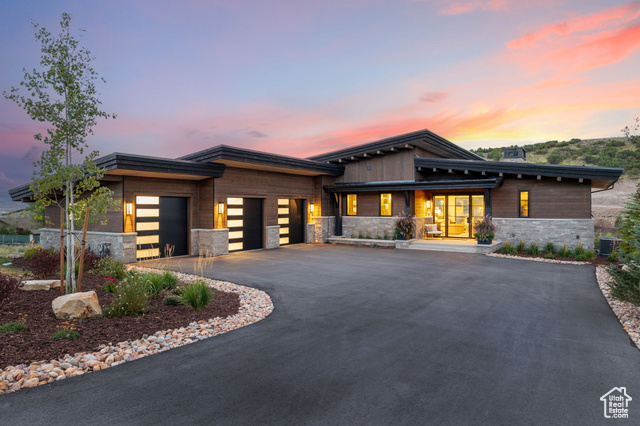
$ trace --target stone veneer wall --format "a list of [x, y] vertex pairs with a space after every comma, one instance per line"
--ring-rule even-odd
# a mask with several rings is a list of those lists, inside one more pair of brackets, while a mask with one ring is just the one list
[[329, 237], [335, 235], [335, 216], [319, 216], [313, 218], [315, 225], [315, 242], [326, 242]]
[[191, 229], [191, 254], [199, 256], [217, 256], [224, 255], [229, 253], [229, 247], [228, 228], [221, 229]]
[[498, 218], [494, 217], [492, 220], [496, 227], [496, 234], [495, 239], [501, 241], [509, 241], [513, 245], [517, 245], [521, 239], [528, 245], [535, 241], [541, 249], [548, 242], [553, 243], [557, 248], [561, 248], [565, 242], [570, 249], [575, 249], [581, 241], [585, 249], [590, 250], [594, 249], [595, 234], [594, 233], [594, 219], [544, 219], [522, 218]]
[[306, 238], [305, 242], [308, 243], [312, 243], [316, 242], [316, 224], [314, 223], [307, 223], [306, 232]]
[[266, 249], [271, 249], [280, 247], [280, 225], [272, 225], [270, 226], [266, 226]]
[[[353, 216], [343, 216], [343, 231], [342, 235], [345, 237], [358, 238], [360, 234], [373, 238], [384, 239], [385, 233], [388, 239], [395, 239], [395, 223], [400, 218], [395, 216], [389, 217], [375, 217]], [[422, 238], [422, 230], [427, 219], [423, 217], [414, 217], [414, 222], [416, 225], [416, 235], [413, 235], [412, 238]]]
[[[110, 255], [114, 258], [123, 262], [128, 263], [135, 262], [137, 249], [136, 244], [137, 233], [119, 233], [92, 231], [88, 231], [86, 237], [86, 249], [96, 254], [99, 254], [101, 243], [110, 243]], [[40, 246], [45, 249], [51, 248], [59, 250], [60, 246], [60, 229], [45, 228], [40, 230]], [[79, 247], [82, 236], [82, 231], [77, 231], [73, 233], [77, 236], [78, 245]]]

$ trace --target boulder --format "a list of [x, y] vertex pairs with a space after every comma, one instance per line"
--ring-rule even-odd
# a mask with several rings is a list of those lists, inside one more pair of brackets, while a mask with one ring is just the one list
[[102, 314], [102, 310], [99, 304], [97, 295], [94, 290], [87, 292], [82, 292], [74, 293], [58, 297], [52, 301], [52, 307], [56, 318], [66, 320], [78, 318], [87, 318], [96, 315]]
[[41, 290], [49, 290], [52, 288], [59, 288], [61, 284], [60, 285], [60, 280], [25, 280], [27, 281], [22, 281], [22, 285], [21, 289], [26, 291]]

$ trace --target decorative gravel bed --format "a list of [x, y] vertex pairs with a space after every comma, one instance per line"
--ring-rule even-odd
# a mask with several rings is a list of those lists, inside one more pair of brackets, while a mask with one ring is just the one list
[[508, 255], [496, 253], [488, 253], [487, 256], [503, 258], [523, 260], [554, 263], [565, 264], [587, 265], [591, 264], [590, 262], [580, 261], [573, 261], [554, 259], [548, 259], [540, 257], [533, 257], [513, 255]]
[[[0, 395], [53, 382], [118, 365], [124, 363], [231, 331], [259, 321], [267, 317], [274, 309], [271, 299], [266, 293], [259, 290], [227, 282], [209, 279], [204, 279], [209, 285], [221, 291], [238, 294], [240, 306], [236, 315], [197, 321], [176, 329], [158, 331], [151, 335], [143, 335], [139, 339], [124, 341], [114, 344], [103, 344], [94, 352], [80, 352], [73, 355], [67, 354], [59, 359], [7, 367], [0, 371]], [[202, 278], [197, 276], [181, 273], [176, 273], [180, 281], [187, 282]], [[152, 270], [150, 269], [137, 268], [143, 270]]]
[[610, 297], [610, 290], [608, 283], [612, 281], [612, 277], [608, 273], [604, 267], [598, 267], [596, 270], [596, 276], [600, 289], [607, 300], [614, 313], [615, 313], [623, 327], [627, 332], [630, 338], [640, 350], [640, 307], [636, 306], [629, 302], [623, 302]]

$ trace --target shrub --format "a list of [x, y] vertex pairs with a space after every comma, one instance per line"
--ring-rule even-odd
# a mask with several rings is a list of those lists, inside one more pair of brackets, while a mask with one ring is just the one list
[[117, 285], [117, 281], [115, 278], [111, 277], [106, 277], [105, 279], [105, 283], [103, 286], [103, 291], [110, 293], [115, 292]]
[[577, 257], [578, 256], [584, 256], [586, 251], [585, 250], [583, 246], [582, 242], [580, 242], [574, 251], [574, 255]]
[[544, 258], [549, 259], [553, 259], [555, 258], [555, 254], [552, 252], [547, 251], [544, 256]]
[[0, 305], [2, 305], [4, 301], [8, 300], [9, 298], [19, 290], [19, 286], [21, 285], [21, 281], [17, 278], [11, 277], [0, 273]]
[[545, 244], [544, 250], [545, 252], [553, 254], [555, 251], [555, 247], [553, 243], [549, 242]]
[[408, 238], [413, 234], [415, 230], [415, 223], [412, 216], [410, 212], [406, 211], [399, 215], [399, 217], [395, 223], [395, 234], [399, 236], [405, 236], [403, 237]]
[[182, 302], [191, 306], [193, 310], [198, 310], [208, 305], [213, 296], [213, 290], [209, 288], [205, 282], [197, 280], [193, 282], [181, 290], [181, 296]]
[[484, 241], [489, 241], [493, 239], [495, 235], [495, 225], [493, 224], [490, 216], [486, 215], [482, 220], [475, 223], [474, 228], [474, 236], [477, 240]]
[[517, 252], [520, 253], [524, 253], [525, 251], [525, 244], [523, 240], [520, 240], [517, 246], [516, 247]]
[[572, 250], [568, 249], [568, 247], [567, 243], [564, 243], [562, 248], [558, 253], [557, 252], [558, 256], [568, 258], [573, 257], [574, 254]]
[[64, 329], [57, 330], [51, 338], [55, 340], [60, 339], [65, 339], [72, 340], [78, 338], [80, 335], [77, 331], [69, 329], [64, 328]]
[[619, 300], [633, 303], [634, 304], [640, 306], [640, 265], [635, 262], [629, 262], [624, 269], [613, 266], [609, 266], [607, 269], [613, 280], [608, 284], [611, 290], [611, 296]]
[[28, 260], [32, 257], [40, 250], [40, 246], [38, 246], [36, 247], [30, 248], [25, 251], [23, 256], [24, 260]]
[[590, 250], [587, 250], [584, 255], [587, 261], [588, 260], [593, 260], [596, 256], [594, 251]]
[[173, 273], [169, 271], [164, 271], [163, 273], [151, 272], [147, 272], [143, 274], [141, 278], [144, 283], [150, 296], [153, 297], [157, 296], [161, 291], [174, 289], [178, 283], [177, 277]]
[[510, 242], [507, 240], [504, 245], [500, 250], [499, 252], [502, 254], [509, 255], [516, 255], [517, 251], [516, 247], [511, 246]]
[[182, 300], [178, 297], [166, 297], [163, 301], [164, 305], [171, 306], [177, 306], [182, 304]]
[[120, 262], [113, 258], [109, 256], [105, 257], [96, 261], [93, 268], [93, 272], [102, 277], [112, 277], [118, 280], [124, 280], [127, 276], [127, 271], [124, 263]]
[[36, 278], [44, 278], [59, 271], [60, 257], [59, 253], [57, 253], [51, 250], [44, 250], [38, 247], [32, 254], [31, 252], [26, 264]]
[[579, 254], [575, 255], [575, 260], [578, 261], [584, 261], [586, 260], [586, 256], [583, 252], [582, 254]]
[[18, 332], [24, 330], [28, 328], [27, 326], [21, 323], [15, 322], [11, 322], [13, 323], [7, 323], [0, 326], [0, 333]]
[[147, 305], [148, 297], [147, 288], [141, 280], [139, 275], [134, 274], [124, 279], [115, 289], [116, 296], [110, 305], [106, 306], [104, 310], [104, 314], [109, 317], [130, 316], [138, 316], [150, 310]]
[[533, 241], [529, 247], [529, 248], [526, 249], [526, 254], [536, 256], [540, 254], [540, 251], [538, 245], [537, 247], [537, 242]]

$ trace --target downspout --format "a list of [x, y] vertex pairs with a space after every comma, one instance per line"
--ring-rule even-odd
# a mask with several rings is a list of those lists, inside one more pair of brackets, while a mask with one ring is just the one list
[[[607, 188], [595, 191], [591, 191], [590, 194], [592, 194], [607, 191], [614, 189], [615, 185], [615, 184], [618, 180], [617, 178], [612, 184], [607, 187]], [[592, 212], [592, 199], [590, 196], [590, 217], [594, 219], [595, 219]]]

